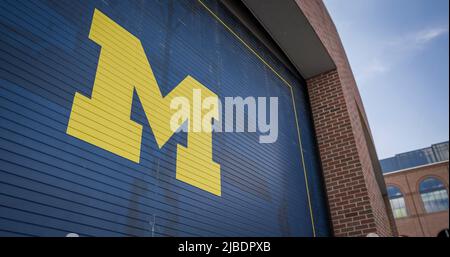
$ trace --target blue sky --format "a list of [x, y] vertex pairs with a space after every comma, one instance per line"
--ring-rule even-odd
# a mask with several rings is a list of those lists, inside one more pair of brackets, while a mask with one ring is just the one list
[[380, 159], [392, 156], [396, 154], [428, 146], [434, 143], [448, 140], [449, 134], [449, 0], [324, 0], [338, 30], [354, 73], [364, 104], [377, 150]]

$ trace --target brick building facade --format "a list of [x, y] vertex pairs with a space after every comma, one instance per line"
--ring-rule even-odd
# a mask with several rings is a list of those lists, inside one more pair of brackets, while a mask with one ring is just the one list
[[313, 115], [318, 141], [334, 230], [335, 236], [362, 236], [368, 233], [376, 233], [382, 236], [389, 236], [396, 235], [395, 228], [387, 200], [384, 182], [380, 178], [381, 172], [363, 105], [349, 63], [335, 27], [322, 1], [297, 0], [297, 3], [305, 14], [336, 65], [336, 69], [319, 75], [307, 80]]
[[[398, 232], [400, 236], [420, 237], [436, 237], [440, 233], [446, 230], [448, 231], [449, 225], [448, 197], [449, 183], [449, 165], [448, 161], [434, 163], [425, 165], [387, 173], [384, 175], [387, 186], [393, 188], [398, 189], [401, 195], [394, 197], [397, 199], [403, 199], [404, 204], [402, 205], [404, 209], [399, 212], [395, 220]], [[447, 209], [443, 208], [427, 210], [423, 195], [427, 192], [421, 192], [421, 183], [427, 179], [432, 179], [442, 183], [446, 192], [442, 192], [445, 199], [445, 193], [447, 196]]]

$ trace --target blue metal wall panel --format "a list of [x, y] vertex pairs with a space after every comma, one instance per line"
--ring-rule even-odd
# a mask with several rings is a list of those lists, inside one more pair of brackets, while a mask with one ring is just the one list
[[[63, 236], [70, 232], [90, 236], [313, 236], [313, 225], [318, 236], [327, 236], [330, 232], [320, 167], [304, 82], [281, 64], [217, 1], [204, 1], [206, 5], [294, 87], [295, 108], [292, 103], [292, 95], [286, 84], [216, 19], [197, 1], [5, 1], [0, 1], [0, 236]], [[222, 193], [219, 197], [175, 179], [176, 144], [186, 144], [186, 133], [175, 134], [162, 149], [158, 148], [138, 98], [134, 97], [131, 119], [144, 125], [140, 163], [133, 162], [66, 134], [67, 126], [75, 91], [90, 97], [101, 47], [88, 38], [93, 12], [97, 8], [141, 40], [163, 95], [168, 94], [185, 76], [190, 75], [212, 90], [223, 100], [225, 96], [279, 96], [279, 139], [273, 144], [258, 144], [259, 133], [213, 133], [213, 160], [221, 165]], [[293, 108], [297, 109], [305, 164], [303, 168]], [[311, 218], [305, 182], [305, 171], [308, 178], [313, 222]]]

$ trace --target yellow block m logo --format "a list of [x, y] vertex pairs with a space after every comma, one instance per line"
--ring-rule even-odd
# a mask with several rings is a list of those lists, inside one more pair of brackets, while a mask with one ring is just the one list
[[[140, 40], [99, 11], [95, 10], [89, 38], [101, 46], [101, 50], [91, 99], [76, 92], [67, 129], [68, 134], [135, 162], [139, 162], [141, 149], [142, 126], [130, 119], [134, 88], [141, 101], [142, 106], [160, 149], [174, 133], [170, 125], [173, 112], [170, 107], [171, 101], [177, 97], [185, 97], [193, 107], [193, 91], [201, 92], [201, 100], [215, 98], [217, 102], [219, 97], [189, 75], [172, 91], [166, 97], [162, 95], [144, 51]], [[187, 147], [177, 145], [176, 178], [197, 187], [217, 195], [221, 196], [220, 171], [220, 165], [212, 161], [212, 124], [204, 125], [201, 132], [196, 132], [192, 130], [194, 114], [189, 114], [181, 123], [187, 120], [189, 128], [187, 143]], [[212, 109], [207, 111], [211, 118], [218, 119], [217, 103]], [[202, 116], [206, 115], [206, 110], [197, 110]]]

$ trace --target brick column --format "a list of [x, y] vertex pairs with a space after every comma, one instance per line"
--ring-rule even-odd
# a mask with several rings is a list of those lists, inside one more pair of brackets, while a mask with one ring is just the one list
[[365, 236], [369, 233], [376, 233], [382, 236], [392, 236], [391, 225], [385, 207], [386, 203], [381, 194], [373, 173], [373, 169], [364, 167], [364, 162], [369, 161], [369, 152], [364, 157], [359, 148], [363, 142], [357, 136], [363, 136], [363, 131], [355, 131], [355, 127], [352, 123], [355, 115], [347, 105], [344, 88], [336, 69], [307, 80], [309, 94], [324, 176], [333, 228], [335, 236]]

